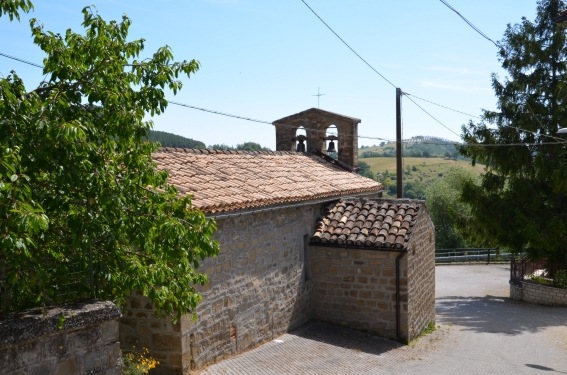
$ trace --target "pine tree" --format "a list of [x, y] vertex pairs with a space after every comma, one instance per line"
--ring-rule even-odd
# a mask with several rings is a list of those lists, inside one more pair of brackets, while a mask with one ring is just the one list
[[499, 58], [508, 76], [502, 79], [494, 74], [492, 78], [492, 85], [497, 98], [498, 111], [484, 111], [481, 122], [463, 127], [465, 144], [461, 152], [476, 162], [487, 165], [479, 186], [468, 182], [463, 189], [463, 199], [473, 206], [473, 213], [476, 223], [474, 230], [477, 236], [496, 246], [502, 246], [517, 252], [526, 251], [534, 258], [542, 258], [557, 262], [566, 262], [567, 230], [567, 148], [557, 136], [558, 128], [567, 127], [567, 55], [565, 26], [555, 24], [553, 20], [565, 7], [563, 0], [539, 0], [537, 8], [537, 15], [534, 23], [523, 17], [521, 23], [508, 26], [500, 44]]

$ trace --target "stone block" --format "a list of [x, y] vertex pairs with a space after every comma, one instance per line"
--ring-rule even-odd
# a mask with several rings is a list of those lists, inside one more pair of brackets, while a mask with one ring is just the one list
[[152, 348], [159, 348], [160, 351], [176, 351], [181, 352], [181, 341], [179, 335], [161, 334], [157, 334], [153, 333], [151, 337], [152, 337]]

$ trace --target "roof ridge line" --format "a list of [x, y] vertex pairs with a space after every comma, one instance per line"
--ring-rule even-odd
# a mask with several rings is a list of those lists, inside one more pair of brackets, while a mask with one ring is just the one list
[[259, 151], [237, 150], [221, 150], [208, 148], [202, 149], [193, 148], [171, 147], [160, 147], [153, 153], [168, 152], [178, 152], [196, 154], [219, 154], [232, 155], [236, 154], [241, 155], [306, 155], [302, 152], [288, 151], [279, 151], [265, 150]]

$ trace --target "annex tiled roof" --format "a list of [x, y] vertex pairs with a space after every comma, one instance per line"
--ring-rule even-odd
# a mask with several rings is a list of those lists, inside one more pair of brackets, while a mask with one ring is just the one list
[[315, 156], [308, 156], [302, 153], [288, 152], [259, 152], [237, 151], [202, 150], [174, 148], [164, 148], [152, 155], [159, 168], [169, 171], [169, 182], [177, 187], [181, 194], [191, 194], [194, 206], [208, 213], [218, 213], [305, 201], [377, 192], [382, 189], [382, 184], [356, 174], [342, 170]]
[[413, 226], [416, 221], [417, 216], [423, 208], [424, 204], [422, 201], [410, 200], [375, 200], [353, 199], [351, 200], [342, 200], [326, 207], [322, 217], [318, 220], [315, 232], [311, 239], [311, 244], [348, 247], [348, 246], [381, 249], [389, 249], [406, 250]]

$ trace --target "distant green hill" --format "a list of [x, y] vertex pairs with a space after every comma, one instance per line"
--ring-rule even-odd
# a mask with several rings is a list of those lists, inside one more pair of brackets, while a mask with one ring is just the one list
[[202, 142], [170, 133], [160, 131], [150, 130], [149, 140], [160, 143], [162, 147], [175, 147], [184, 148], [205, 149], [206, 145]]
[[[403, 157], [410, 157], [441, 158], [463, 159], [457, 152], [456, 142], [437, 137], [427, 136], [417, 136], [403, 141]], [[387, 143], [383, 142], [380, 146], [362, 146], [359, 150], [359, 158], [388, 157], [395, 157], [396, 149], [396, 144], [392, 142]]]

